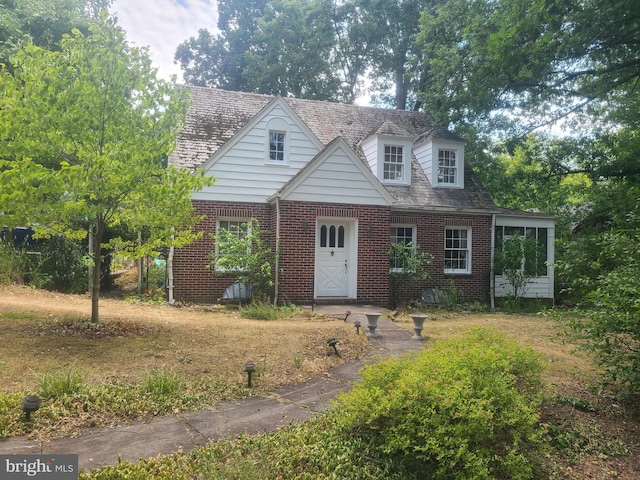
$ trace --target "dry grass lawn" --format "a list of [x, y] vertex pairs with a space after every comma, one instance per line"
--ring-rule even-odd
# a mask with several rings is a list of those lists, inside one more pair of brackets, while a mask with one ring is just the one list
[[[88, 383], [138, 383], [151, 371], [160, 369], [175, 372], [183, 379], [219, 378], [228, 383], [244, 383], [247, 377], [242, 368], [247, 360], [255, 361], [260, 371], [259, 391], [306, 379], [326, 371], [346, 359], [362, 357], [369, 343], [364, 335], [357, 335], [352, 325], [337, 318], [301, 313], [282, 321], [262, 321], [241, 319], [237, 311], [218, 306], [198, 307], [175, 307], [132, 304], [116, 299], [101, 299], [101, 323], [96, 326], [89, 323], [90, 300], [87, 296], [58, 294], [17, 286], [0, 288], [0, 392], [35, 392], [42, 375], [49, 370], [72, 366], [82, 371]], [[558, 326], [540, 316], [493, 313], [457, 313], [435, 310], [430, 312], [423, 333], [426, 348], [435, 341], [459, 335], [471, 327], [489, 327], [539, 351], [548, 365], [545, 376], [550, 396], [565, 400], [544, 406], [543, 422], [565, 429], [568, 456], [557, 460], [561, 478], [592, 479], [640, 479], [640, 422], [633, 406], [620, 403], [611, 394], [595, 394], [592, 389], [597, 369], [589, 357], [558, 341]], [[341, 359], [329, 354], [325, 340], [330, 337], [340, 338]], [[411, 318], [406, 314], [393, 317], [398, 325], [412, 332]], [[575, 407], [575, 402], [594, 406], [595, 411], [583, 411]]]
[[[183, 379], [194, 379], [204, 376], [220, 378], [227, 382], [245, 382], [244, 365], [249, 359], [256, 363], [260, 372], [260, 386], [269, 388], [300, 381], [327, 370], [344, 360], [361, 356], [366, 346], [366, 336], [356, 335], [352, 326], [334, 318], [302, 313], [290, 319], [277, 321], [259, 321], [240, 318], [238, 312], [221, 307], [176, 307], [130, 304], [121, 300], [101, 299], [101, 322], [97, 325], [90, 325], [90, 300], [87, 296], [59, 294], [17, 286], [0, 288], [0, 324], [2, 331], [2, 347], [0, 355], [0, 391], [34, 390], [43, 374], [51, 369], [72, 366], [82, 371], [88, 383], [137, 383], [151, 371], [160, 369], [175, 372]], [[329, 355], [326, 340], [330, 337], [339, 337], [341, 358]]]

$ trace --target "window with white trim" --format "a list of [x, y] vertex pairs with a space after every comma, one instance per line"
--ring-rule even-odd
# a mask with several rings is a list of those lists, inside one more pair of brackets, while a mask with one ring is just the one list
[[[391, 244], [395, 245], [400, 244], [404, 245], [406, 250], [410, 250], [415, 254], [416, 238], [416, 229], [414, 225], [391, 225]], [[394, 271], [400, 271], [405, 268], [401, 258], [394, 258], [392, 254], [390, 257], [390, 269]]]
[[403, 146], [395, 145], [384, 145], [383, 181], [391, 181], [404, 182], [404, 163]]
[[269, 131], [269, 161], [278, 162], [285, 162], [285, 145], [286, 133], [281, 131]]
[[[218, 219], [216, 227], [215, 262], [215, 269], [218, 271], [227, 271], [231, 269], [224, 267], [225, 262], [224, 257], [232, 255], [239, 255], [239, 253], [235, 253], [229, 250], [222, 237], [227, 235], [231, 235], [238, 239], [243, 239], [247, 237], [250, 232], [251, 224], [251, 219]], [[247, 243], [247, 250], [248, 252], [251, 246]]]
[[438, 184], [451, 185], [456, 185], [458, 182], [458, 168], [456, 151], [449, 149], [438, 149], [438, 161], [437, 180]]
[[461, 273], [463, 274], [471, 272], [471, 230], [464, 228], [445, 228], [444, 268], [445, 273]]
[[[512, 237], [518, 237], [531, 240], [535, 245], [532, 252], [525, 258], [524, 251], [520, 269], [529, 275], [540, 277], [548, 275], [548, 227], [502, 226], [496, 226], [495, 237], [496, 249], [502, 248], [504, 241]], [[503, 273], [500, 268], [496, 268], [496, 275], [502, 275]]]

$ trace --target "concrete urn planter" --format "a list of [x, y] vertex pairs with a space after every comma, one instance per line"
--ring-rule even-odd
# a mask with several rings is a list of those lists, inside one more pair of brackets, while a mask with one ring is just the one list
[[415, 333], [412, 337], [412, 339], [421, 341], [425, 340], [421, 333], [423, 329], [423, 324], [428, 315], [422, 314], [411, 314], [413, 321], [413, 326]]
[[376, 331], [377, 325], [378, 320], [382, 313], [374, 312], [372, 313], [365, 313], [368, 320], [368, 324], [369, 332], [366, 333], [367, 336], [371, 338], [376, 338], [380, 336]]

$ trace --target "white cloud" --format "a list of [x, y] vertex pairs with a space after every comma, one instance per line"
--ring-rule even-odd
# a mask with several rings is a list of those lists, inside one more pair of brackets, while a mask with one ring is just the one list
[[158, 76], [167, 80], [173, 74], [177, 74], [178, 82], [182, 82], [182, 75], [179, 66], [173, 63], [174, 54], [178, 45], [189, 38], [197, 35], [199, 29], [205, 28], [212, 32], [215, 32], [217, 20], [216, 0], [114, 0], [110, 12], [118, 16], [118, 24], [126, 31], [129, 42], [138, 46], [148, 46], [154, 67], [158, 68]]

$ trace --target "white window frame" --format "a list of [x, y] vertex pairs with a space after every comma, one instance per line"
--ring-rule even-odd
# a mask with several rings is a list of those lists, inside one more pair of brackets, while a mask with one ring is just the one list
[[[500, 243], [502, 244], [508, 239], [515, 236], [526, 239], [533, 239], [536, 243], [536, 247], [540, 248], [540, 239], [544, 237], [544, 244], [546, 248], [544, 252], [545, 259], [544, 263], [545, 267], [545, 274], [539, 274], [537, 270], [538, 266], [536, 263], [536, 270], [534, 275], [531, 276], [534, 278], [541, 278], [548, 277], [550, 273], [549, 262], [549, 248], [548, 235], [549, 227], [545, 226], [512, 225], [497, 225], [495, 229], [501, 229]], [[525, 259], [523, 254], [521, 261], [520, 271], [525, 271]], [[545, 230], [545, 237], [540, 236], [540, 230]], [[530, 236], [528, 232], [533, 229], [535, 236]], [[514, 235], [511, 232], [515, 230], [521, 230], [523, 233], [518, 232]], [[497, 244], [498, 237], [496, 232], [496, 247], [499, 247]], [[509, 229], [510, 233], [506, 233]], [[503, 275], [501, 273], [497, 275]]]
[[[227, 228], [232, 224], [237, 226], [238, 230], [238, 237], [240, 234], [240, 230], [242, 225], [246, 225], [246, 230], [242, 230], [246, 236], [251, 233], [251, 218], [225, 217], [221, 217], [216, 219], [216, 238], [219, 233], [221, 229], [230, 230]], [[219, 244], [216, 240], [215, 245], [215, 257], [216, 259], [221, 255], [219, 247]], [[216, 266], [216, 271], [221, 272], [235, 271], [239, 269], [231, 269], [223, 268]], [[221, 226], [221, 222], [225, 222], [229, 225], [226, 227]], [[224, 252], [221, 254], [224, 255]]]
[[[287, 154], [288, 150], [287, 145], [287, 132], [278, 130], [269, 130], [268, 135], [268, 153], [267, 151], [268, 162], [271, 163], [283, 164], [287, 163]], [[282, 135], [282, 141], [278, 140], [275, 141], [276, 148], [275, 150], [271, 149], [274, 144], [271, 139], [272, 135]], [[281, 158], [273, 158], [272, 153], [276, 153], [276, 157], [281, 155]], [[277, 148], [281, 146], [281, 149]]]
[[[457, 186], [459, 183], [459, 172], [460, 168], [459, 157], [457, 149], [449, 148], [437, 148], [436, 180], [438, 185], [443, 186]], [[447, 161], [453, 161], [453, 166], [449, 164], [447, 166], [442, 163]], [[453, 181], [446, 181], [442, 178], [450, 178], [453, 177]], [[449, 154], [447, 158], [444, 158], [444, 154]], [[440, 173], [444, 170], [447, 173]], [[450, 157], [452, 153], [453, 158]]]
[[[385, 143], [383, 147], [382, 174], [382, 181], [386, 183], [405, 183], [406, 169], [407, 168], [405, 158], [406, 158], [405, 147], [404, 145]], [[399, 177], [391, 178], [386, 178], [387, 171], [386, 166], [401, 170]], [[388, 161], [387, 157], [396, 159], [396, 161]], [[398, 153], [398, 149], [400, 149], [400, 153]]]
[[[390, 240], [392, 244], [399, 243], [396, 241], [400, 238], [406, 238], [408, 237], [405, 235], [399, 238], [398, 234], [394, 235], [393, 230], [396, 229], [401, 228], [405, 229], [410, 228], [412, 229], [411, 242], [414, 249], [416, 248], [417, 244], [417, 225], [413, 224], [392, 224], [391, 229], [390, 236], [391, 236]], [[403, 267], [390, 267], [390, 271], [395, 272], [400, 272], [405, 271]]]
[[[445, 228], [444, 237], [444, 261], [445, 265], [444, 272], [446, 274], [470, 274], [472, 266], [471, 264], [472, 254], [472, 229], [468, 227], [449, 226]], [[447, 268], [447, 252], [452, 251], [466, 252], [466, 268]], [[448, 247], [448, 241], [447, 232], [452, 231], [466, 232], [466, 248], [457, 247], [454, 245]], [[456, 238], [451, 238], [452, 243], [463, 238], [461, 237]]]

